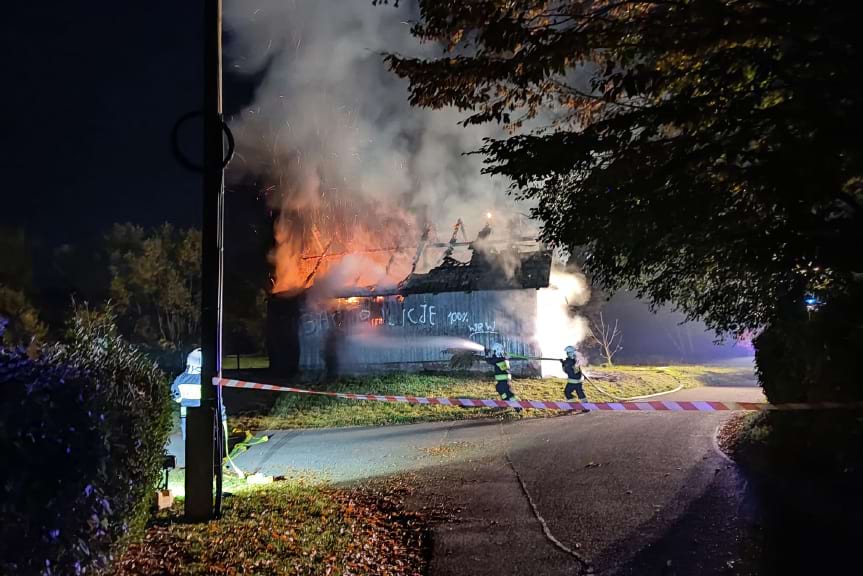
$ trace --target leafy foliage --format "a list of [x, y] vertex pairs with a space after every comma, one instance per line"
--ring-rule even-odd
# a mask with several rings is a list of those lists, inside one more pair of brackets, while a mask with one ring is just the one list
[[805, 292], [819, 289], [829, 299], [860, 282], [863, 187], [863, 157], [859, 143], [863, 116], [858, 69], [861, 55], [860, 6], [824, 0], [756, 0], [588, 1], [420, 0], [421, 20], [411, 30], [420, 41], [442, 43], [444, 55], [428, 60], [391, 55], [385, 59], [396, 74], [409, 80], [411, 103], [429, 108], [453, 107], [473, 111], [465, 123], [498, 122], [519, 134], [485, 143], [489, 172], [511, 177], [516, 194], [538, 201], [535, 213], [544, 223], [543, 238], [550, 243], [570, 249], [587, 246], [586, 271], [610, 291], [629, 287], [656, 304], [671, 302], [717, 331], [740, 334], [764, 326], [777, 317], [777, 302], [800, 303]]
[[33, 306], [29, 297], [33, 292], [32, 279], [33, 275], [32, 256], [32, 246], [24, 230], [0, 228], [0, 296], [0, 322], [4, 322], [5, 330], [0, 338], [0, 343], [9, 346], [21, 345], [30, 347], [31, 355], [42, 340], [47, 336], [47, 328], [40, 318], [39, 314]]
[[21, 345], [30, 347], [32, 353], [35, 346], [43, 340], [47, 334], [47, 327], [42, 323], [36, 310], [22, 292], [0, 284], [0, 322], [4, 323], [5, 330], [0, 338], [0, 342], [7, 346]]
[[754, 339], [759, 378], [769, 401], [774, 402], [796, 402], [834, 400], [857, 400], [863, 397], [863, 380], [859, 375], [859, 356], [863, 346], [863, 303], [859, 295], [835, 300], [831, 306], [808, 314], [801, 310], [789, 310]]
[[46, 347], [40, 357], [33, 360], [20, 349], [0, 348], [0, 436], [7, 464], [0, 469], [0, 511], [4, 520], [0, 532], [0, 570], [5, 574], [90, 574], [106, 564], [128, 539], [140, 532], [146, 520], [151, 493], [160, 474], [162, 450], [171, 424], [168, 387], [163, 374], [145, 357], [118, 336], [112, 313], [99, 313], [78, 309], [70, 325], [68, 344]]
[[181, 365], [184, 357], [199, 341], [201, 298], [201, 236], [199, 231], [194, 229], [177, 230], [168, 223], [151, 232], [131, 224], [116, 224], [105, 240], [110, 259], [111, 281], [110, 295], [125, 333], [130, 334], [134, 342], [144, 345], [150, 352], [161, 354], [163, 362], [168, 366]]

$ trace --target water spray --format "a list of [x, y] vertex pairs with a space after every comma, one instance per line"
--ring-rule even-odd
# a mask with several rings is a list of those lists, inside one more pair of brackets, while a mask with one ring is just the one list
[[[484, 351], [485, 349], [482, 345], [470, 340], [464, 338], [445, 336], [430, 336], [418, 340], [423, 346], [443, 346], [446, 350], [469, 351]], [[383, 336], [367, 333], [356, 333], [347, 337], [347, 340], [365, 346], [377, 348], [405, 348], [405, 339], [400, 337], [393, 337]]]

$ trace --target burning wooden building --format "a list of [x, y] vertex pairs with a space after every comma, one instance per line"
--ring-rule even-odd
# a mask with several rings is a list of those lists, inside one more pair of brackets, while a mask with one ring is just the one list
[[[366, 260], [363, 254], [331, 250], [329, 245], [316, 256], [302, 258], [308, 279], [302, 289], [273, 294], [268, 305], [268, 350], [272, 372], [286, 377], [295, 373], [327, 371], [344, 373], [445, 368], [451, 357], [443, 351], [470, 343], [480, 350], [500, 341], [512, 353], [539, 356], [542, 351], [537, 332], [543, 305], [541, 292], [549, 288], [552, 271], [552, 253], [530, 237], [495, 238], [488, 224], [473, 241], [468, 241], [459, 220], [448, 243], [431, 241], [428, 229], [410, 250], [397, 247], [374, 249], [374, 259]], [[408, 252], [409, 272], [398, 282], [389, 282], [392, 263]], [[381, 282], [368, 286], [357, 280], [370, 277], [384, 278]], [[538, 373], [542, 368], [535, 362], [517, 369]], [[385, 269], [375, 275], [367, 268], [376, 266]], [[310, 280], [326, 271], [316, 282]], [[356, 258], [346, 267], [348, 257]]]

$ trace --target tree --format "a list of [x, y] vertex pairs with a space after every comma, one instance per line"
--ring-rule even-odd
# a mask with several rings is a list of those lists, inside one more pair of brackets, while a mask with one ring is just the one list
[[7, 346], [21, 345], [27, 347], [31, 353], [35, 352], [35, 348], [44, 341], [47, 334], [47, 328], [40, 319], [37, 311], [32, 305], [24, 293], [0, 284], [0, 321], [3, 325], [4, 330], [0, 342]]
[[[396, 74], [409, 80], [411, 103], [423, 107], [471, 110], [465, 124], [499, 123], [515, 133], [508, 138], [487, 140], [482, 149], [490, 173], [510, 177], [516, 195], [537, 201], [534, 213], [543, 223], [542, 239], [557, 247], [587, 247], [586, 272], [610, 292], [627, 287], [656, 305], [672, 302], [691, 319], [700, 319], [717, 332], [738, 335], [782, 322], [786, 312], [795, 315], [807, 293], [818, 293], [828, 308], [859, 299], [863, 267], [863, 156], [858, 138], [863, 126], [863, 91], [858, 76], [862, 37], [858, 29], [860, 6], [826, 0], [724, 0], [588, 1], [420, 0], [421, 20], [411, 28], [417, 39], [444, 45], [441, 58], [421, 59], [389, 54], [385, 60]], [[860, 342], [854, 331], [863, 321], [860, 315], [840, 342]]]
[[0, 228], [0, 297], [0, 321], [4, 326], [0, 341], [7, 346], [20, 345], [28, 347], [31, 353], [35, 352], [35, 348], [46, 338], [47, 330], [30, 298], [33, 288], [33, 252], [30, 240], [24, 230]]
[[616, 318], [613, 325], [605, 322], [602, 312], [600, 312], [597, 319], [591, 319], [589, 322], [590, 332], [588, 336], [589, 341], [594, 347], [598, 348], [600, 355], [608, 366], [613, 366], [613, 358], [622, 348], [622, 332], [619, 328], [619, 323]]
[[146, 347], [150, 352], [160, 356], [163, 363], [173, 367], [181, 365], [185, 355], [200, 342], [201, 274], [200, 266], [201, 236], [197, 229], [176, 229], [168, 223], [150, 232], [131, 224], [116, 224], [106, 237], [106, 250], [109, 256], [111, 277], [110, 294], [121, 328], [133, 341]]

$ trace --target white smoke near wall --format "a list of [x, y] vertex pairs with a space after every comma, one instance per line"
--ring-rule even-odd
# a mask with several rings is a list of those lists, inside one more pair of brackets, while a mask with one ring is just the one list
[[408, 106], [407, 84], [388, 71], [382, 61], [381, 52], [438, 56], [440, 49], [432, 45], [420, 46], [410, 35], [408, 21], [419, 16], [414, 2], [400, 2], [398, 6], [372, 6], [371, 0], [225, 0], [225, 26], [231, 38], [225, 58], [234, 72], [253, 74], [269, 62], [271, 66], [251, 105], [230, 122], [237, 138], [238, 155], [230, 170], [277, 175], [282, 213], [309, 215], [319, 211], [322, 223], [336, 213], [364, 220], [379, 219], [400, 210], [415, 218], [414, 237], [427, 222], [445, 235], [457, 218], [462, 218], [471, 237], [485, 222], [485, 212], [515, 213], [515, 203], [505, 196], [506, 181], [481, 174], [482, 157], [462, 155], [481, 146], [482, 137], [494, 135], [495, 126], [465, 128], [457, 124], [464, 116], [452, 110], [432, 111]]
[[[557, 267], [552, 269], [549, 288], [538, 290], [535, 340], [543, 357], [563, 358], [565, 346], [577, 346], [588, 336], [589, 327], [586, 319], [574, 313], [572, 308], [586, 304], [590, 297], [590, 288], [584, 274], [567, 272]], [[560, 364], [556, 361], [541, 361], [542, 377], [565, 377]]]

